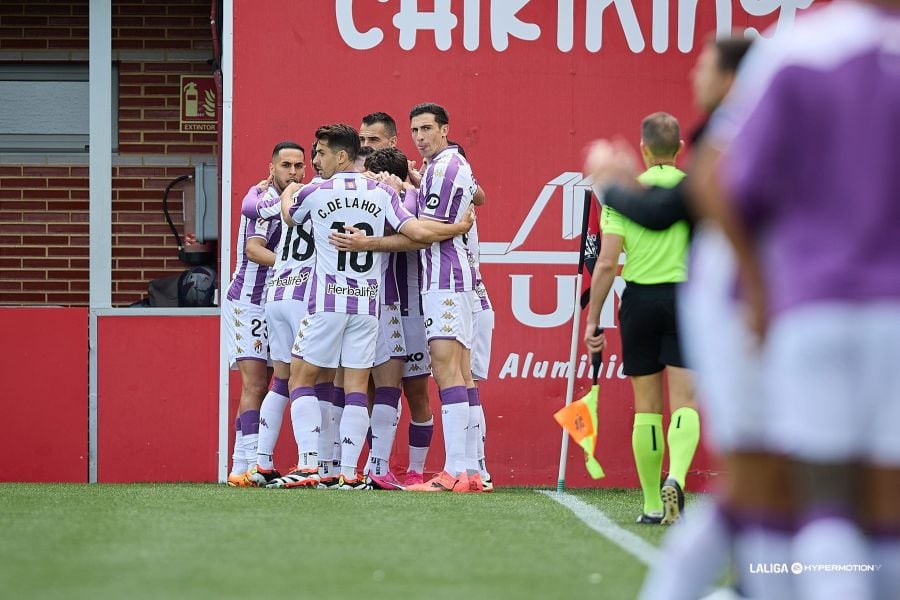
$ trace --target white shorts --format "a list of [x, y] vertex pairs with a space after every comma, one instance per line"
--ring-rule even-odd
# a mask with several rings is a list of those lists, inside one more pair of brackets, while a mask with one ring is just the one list
[[472, 294], [468, 292], [446, 292], [441, 291], [422, 294], [425, 323], [426, 338], [428, 342], [438, 339], [449, 339], [458, 341], [465, 347], [471, 349], [472, 345]]
[[272, 360], [287, 363], [291, 363], [291, 351], [302, 321], [308, 314], [307, 309], [308, 303], [302, 300], [288, 299], [281, 300], [268, 300], [265, 306], [265, 312], [269, 335], [269, 347]]
[[375, 365], [380, 365], [393, 358], [400, 359], [405, 359], [407, 354], [403, 328], [401, 321], [400, 308], [399, 303], [393, 304], [381, 304], [381, 309], [375, 355]]
[[407, 353], [404, 366], [403, 378], [412, 378], [430, 374], [431, 365], [430, 354], [425, 333], [424, 317], [417, 315], [413, 316], [405, 316], [401, 318]]
[[378, 318], [373, 315], [368, 315], [322, 312], [316, 312], [303, 319], [292, 350], [292, 356], [323, 368], [335, 368], [339, 366], [358, 369], [369, 368], [374, 365], [376, 344], [378, 332]]
[[492, 333], [494, 328], [495, 318], [494, 310], [479, 310], [473, 314], [473, 342], [471, 350], [471, 370], [474, 380], [484, 380], [488, 378], [491, 355]]
[[719, 230], [708, 226], [701, 226], [695, 233], [692, 246], [689, 281], [678, 288], [678, 318], [685, 359], [696, 374], [698, 401], [704, 420], [704, 429], [712, 446], [720, 452], [767, 450], [767, 419], [760, 351], [754, 338], [746, 326], [741, 306], [733, 297], [736, 269], [733, 252], [729, 243]]
[[225, 341], [228, 349], [229, 367], [233, 369], [237, 368], [237, 361], [246, 360], [256, 360], [270, 363], [267, 328], [264, 308], [258, 305], [233, 301], [226, 298], [222, 302], [221, 317], [224, 321]]
[[821, 303], [794, 309], [776, 318], [770, 327], [763, 359], [772, 411], [773, 440], [778, 450], [806, 462], [823, 463], [840, 463], [858, 460], [893, 468], [900, 467], [900, 436], [896, 433], [900, 419], [900, 301], [867, 303]]

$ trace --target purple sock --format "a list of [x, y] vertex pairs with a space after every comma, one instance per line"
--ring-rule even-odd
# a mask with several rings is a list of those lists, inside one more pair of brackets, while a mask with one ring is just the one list
[[467, 388], [468, 402], [470, 406], [481, 406], [479, 391], [477, 387]]
[[344, 388], [340, 387], [335, 387], [332, 402], [335, 407], [344, 408], [345, 404], [345, 393]]
[[466, 386], [453, 386], [455, 387], [450, 387], [440, 390], [440, 397], [442, 405], [461, 403], [469, 403], [469, 398]]
[[332, 402], [335, 394], [335, 388], [332, 382], [328, 382], [324, 383], [317, 383], [314, 388], [315, 395], [319, 401], [326, 402]]
[[357, 406], [368, 407], [368, 399], [366, 393], [356, 392], [352, 392], [345, 395], [345, 406]]
[[244, 412], [239, 416], [240, 422], [240, 429], [243, 435], [247, 435], [258, 434], [260, 413], [258, 410], [250, 410]]
[[430, 446], [434, 430], [434, 424], [422, 425], [414, 423], [411, 421], [408, 428], [409, 445], [418, 448], [429, 448]]
[[382, 404], [387, 405], [395, 409], [398, 407], [400, 399], [401, 392], [400, 388], [392, 387], [378, 387], [375, 391], [374, 404]]
[[274, 376], [272, 384], [271, 390], [275, 393], [285, 397], [289, 396], [288, 379], [282, 379]]
[[299, 387], [290, 391], [290, 398], [291, 402], [295, 401], [301, 397], [308, 396], [315, 396], [314, 388], [308, 387]]

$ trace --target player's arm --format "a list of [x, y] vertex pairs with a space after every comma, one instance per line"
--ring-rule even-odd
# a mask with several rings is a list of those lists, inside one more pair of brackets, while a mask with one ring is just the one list
[[370, 251], [383, 252], [399, 252], [426, 248], [430, 244], [414, 242], [404, 235], [398, 234], [383, 236], [368, 236], [360, 230], [354, 227], [345, 225], [345, 233], [334, 232], [329, 235], [329, 242], [339, 250], [354, 252], [366, 252]]
[[274, 252], [266, 247], [266, 238], [253, 236], [248, 238], [246, 242], [245, 253], [249, 260], [261, 265], [271, 267], [275, 265], [275, 256]]
[[654, 230], [661, 230], [666, 229], [682, 219], [694, 223], [694, 216], [690, 212], [686, 196], [689, 188], [686, 178], [674, 188], [652, 187], [641, 190], [614, 185], [607, 187], [603, 192], [603, 203], [611, 207], [639, 225]]
[[486, 197], [485, 193], [482, 187], [478, 184], [476, 191], [473, 196], [472, 204], [476, 206], [481, 206], [484, 204]]
[[601, 311], [617, 274], [619, 257], [623, 247], [624, 239], [621, 235], [613, 234], [603, 234], [601, 240], [601, 248], [594, 267], [591, 283], [589, 309], [586, 324], [584, 340], [589, 350], [593, 353], [601, 352], [605, 346], [605, 337], [603, 333], [595, 335], [596, 328], [598, 327]]
[[281, 195], [280, 201], [281, 207], [281, 217], [287, 226], [293, 226], [296, 224], [292, 217], [291, 209], [294, 207], [294, 195], [302, 188], [301, 184], [292, 181], [284, 190]]
[[470, 208], [458, 223], [449, 223], [428, 219], [409, 219], [400, 226], [400, 234], [405, 236], [412, 240], [421, 244], [428, 244], [445, 240], [467, 233], [471, 228], [475, 220], [474, 210]]

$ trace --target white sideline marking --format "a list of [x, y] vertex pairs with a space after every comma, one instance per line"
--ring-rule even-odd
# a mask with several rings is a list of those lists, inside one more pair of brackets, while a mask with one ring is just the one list
[[542, 490], [535, 491], [546, 496], [570, 510], [591, 529], [595, 531], [614, 543], [649, 567], [660, 558], [660, 551], [654, 546], [639, 536], [621, 528], [612, 521], [604, 512], [572, 495], [562, 492]]

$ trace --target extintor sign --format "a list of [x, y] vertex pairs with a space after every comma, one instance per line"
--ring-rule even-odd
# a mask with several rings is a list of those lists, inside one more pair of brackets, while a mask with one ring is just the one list
[[181, 79], [180, 128], [181, 132], [215, 132], [217, 125], [217, 93], [214, 76], [182, 75]]

